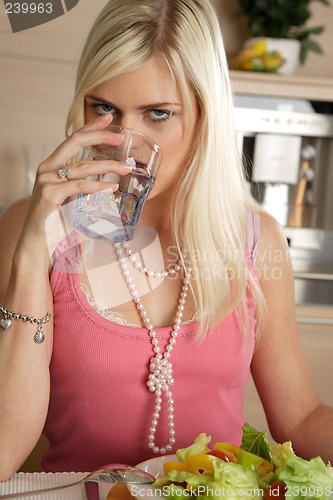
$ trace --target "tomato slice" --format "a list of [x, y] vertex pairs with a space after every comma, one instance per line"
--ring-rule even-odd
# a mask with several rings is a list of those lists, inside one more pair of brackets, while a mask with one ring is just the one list
[[221, 451], [223, 453], [227, 456], [230, 462], [236, 463], [237, 461], [237, 455], [240, 448], [236, 446], [229, 443], [225, 443], [219, 442], [213, 446], [213, 450]]
[[213, 450], [206, 453], [209, 455], [211, 455], [216, 457], [226, 462], [229, 462], [230, 460], [228, 456], [223, 452], [219, 450]]
[[265, 500], [285, 500], [286, 486], [282, 481], [275, 481], [277, 482], [272, 483], [267, 491], [266, 490], [265, 496]]

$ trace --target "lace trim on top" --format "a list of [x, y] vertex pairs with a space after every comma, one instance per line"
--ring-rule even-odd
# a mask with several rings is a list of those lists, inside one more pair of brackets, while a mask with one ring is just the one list
[[[127, 322], [123, 316], [119, 313], [108, 309], [104, 302], [91, 296], [89, 293], [88, 288], [82, 283], [80, 283], [81, 290], [90, 306], [101, 316], [114, 323], [126, 326], [138, 328], [142, 328], [142, 325], [135, 324]], [[189, 324], [198, 320], [196, 312], [191, 320], [182, 321], [181, 325]]]

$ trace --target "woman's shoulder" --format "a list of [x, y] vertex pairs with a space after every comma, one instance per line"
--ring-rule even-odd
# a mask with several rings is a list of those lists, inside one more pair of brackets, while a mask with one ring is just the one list
[[283, 231], [283, 228], [279, 222], [273, 216], [266, 212], [262, 211], [258, 215], [260, 219], [260, 245], [269, 245], [274, 246], [278, 245], [287, 246], [287, 239]]
[[274, 217], [266, 212], [260, 212], [260, 236], [258, 241], [257, 260], [257, 267], [267, 269], [276, 266], [277, 263], [290, 265], [290, 261], [288, 241], [281, 225]]

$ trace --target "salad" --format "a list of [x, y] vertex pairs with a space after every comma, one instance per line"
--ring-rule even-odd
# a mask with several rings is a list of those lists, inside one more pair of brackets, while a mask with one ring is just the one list
[[307, 461], [295, 455], [290, 441], [282, 444], [270, 444], [267, 439], [266, 432], [259, 432], [246, 423], [243, 427], [243, 435], [241, 447], [229, 443], [217, 442], [210, 448], [211, 437], [203, 433], [199, 435], [191, 446], [178, 450], [176, 454], [178, 461], [164, 463], [164, 476], [157, 479], [154, 483], [154, 488], [161, 488], [164, 495], [176, 500], [195, 498], [201, 500], [282, 500], [286, 498], [293, 500], [326, 500], [333, 492], [333, 468], [319, 457]]

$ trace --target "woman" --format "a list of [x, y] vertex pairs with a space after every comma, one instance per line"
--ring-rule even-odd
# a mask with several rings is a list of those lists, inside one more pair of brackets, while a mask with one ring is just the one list
[[[68, 118], [68, 138], [39, 166], [32, 197], [9, 208], [1, 217], [1, 279], [2, 319], [0, 361], [0, 480], [8, 479], [31, 451], [43, 430], [51, 444], [42, 464], [47, 471], [90, 470], [109, 462], [133, 463], [189, 445], [199, 432], [211, 433], [213, 440], [239, 442], [241, 438], [243, 391], [251, 370], [275, 440], [292, 440], [296, 452], [306, 458], [320, 454], [326, 459], [333, 459], [333, 411], [320, 403], [312, 385], [302, 356], [294, 315], [293, 277], [282, 232], [271, 217], [263, 213], [248, 194], [235, 139], [231, 93], [225, 56], [217, 20], [207, 0], [110, 0], [90, 31], [79, 65], [75, 96]], [[110, 262], [93, 275], [85, 261], [80, 271], [60, 267], [63, 254], [81, 259], [78, 232], [71, 233], [56, 249], [60, 265], [51, 268], [48, 245], [57, 229], [49, 222], [71, 196], [100, 191], [100, 183], [85, 178], [98, 173], [113, 172], [121, 175], [129, 172], [121, 164], [112, 161], [78, 162], [72, 160], [81, 147], [104, 143], [121, 144], [122, 138], [105, 129], [111, 122], [138, 130], [152, 138], [163, 150], [163, 159], [155, 185], [144, 208], [139, 225], [155, 229], [162, 251], [165, 270], [175, 269], [156, 285], [151, 275], [149, 292], [144, 287], [148, 277], [129, 260], [130, 247], [108, 248]], [[93, 279], [107, 286], [98, 289], [110, 306], [111, 321], [95, 310], [90, 296], [83, 293]], [[7, 316], [10, 311], [39, 319], [38, 324]], [[115, 184], [107, 183], [103, 188], [116, 190]], [[179, 267], [175, 266], [175, 255], [181, 259]]]

